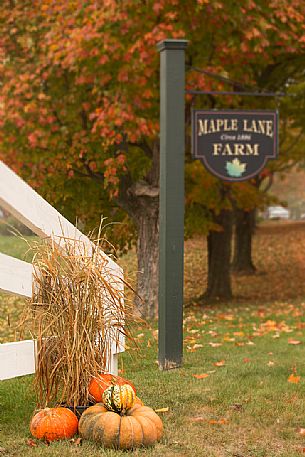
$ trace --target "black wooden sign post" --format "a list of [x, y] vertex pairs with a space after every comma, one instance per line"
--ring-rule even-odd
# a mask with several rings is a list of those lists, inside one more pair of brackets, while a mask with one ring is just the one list
[[160, 53], [160, 198], [159, 206], [160, 210], [159, 283], [159, 369], [168, 369], [178, 367], [182, 364], [183, 344], [183, 264], [184, 242], [184, 176], [185, 114], [185, 51], [188, 42], [184, 40], [163, 40], [157, 45]]

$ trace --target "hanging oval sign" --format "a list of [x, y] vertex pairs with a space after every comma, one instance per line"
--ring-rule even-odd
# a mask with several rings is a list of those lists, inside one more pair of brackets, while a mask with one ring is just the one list
[[264, 168], [268, 159], [275, 159], [278, 154], [278, 111], [217, 110], [192, 110], [192, 154], [195, 159], [200, 159], [207, 169], [214, 175], [226, 181], [243, 181], [254, 177]]

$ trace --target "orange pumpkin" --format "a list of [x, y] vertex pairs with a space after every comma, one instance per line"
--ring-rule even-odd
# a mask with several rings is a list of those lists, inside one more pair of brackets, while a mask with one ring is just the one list
[[130, 449], [143, 446], [151, 446], [161, 439], [163, 431], [163, 425], [160, 418], [151, 408], [137, 404], [123, 415], [107, 410], [103, 404], [96, 404], [85, 411], [82, 415], [79, 422], [79, 433], [83, 438], [95, 441], [107, 448], [126, 449]]
[[74, 436], [78, 430], [78, 420], [75, 414], [69, 409], [62, 407], [57, 407], [55, 408], [46, 408], [41, 410], [31, 418], [30, 429], [31, 433], [35, 438], [42, 439], [46, 439], [47, 441], [51, 441], [63, 439], [68, 439]]
[[103, 392], [109, 387], [114, 384], [119, 385], [129, 384], [133, 389], [136, 394], [136, 389], [134, 385], [129, 381], [121, 377], [107, 373], [105, 374], [101, 374], [97, 377], [93, 378], [90, 382], [89, 387], [89, 394], [93, 397], [96, 402], [102, 402]]

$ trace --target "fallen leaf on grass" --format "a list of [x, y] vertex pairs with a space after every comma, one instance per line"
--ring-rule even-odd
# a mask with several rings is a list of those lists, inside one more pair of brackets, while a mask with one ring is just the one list
[[268, 364], [266, 365], [270, 366], [274, 366], [275, 362], [272, 361], [268, 361]]
[[218, 420], [213, 419], [209, 420], [206, 418], [202, 416], [196, 416], [198, 417], [194, 417], [190, 418], [190, 421], [193, 422], [207, 422], [208, 424], [215, 425], [223, 425], [228, 423], [228, 420], [224, 418], [222, 418]]
[[231, 408], [235, 410], [240, 411], [243, 407], [243, 405], [238, 403], [233, 403], [235, 404], [230, 405], [230, 409]]
[[198, 349], [203, 347], [203, 345], [201, 344], [195, 344], [192, 346], [187, 346], [187, 352], [194, 352]]
[[218, 347], [222, 346], [222, 343], [217, 343], [209, 342], [208, 344], [212, 347]]
[[202, 347], [204, 346], [201, 344], [194, 344], [193, 349], [203, 348]]
[[153, 411], [157, 412], [162, 413], [164, 412], [168, 412], [169, 411], [169, 407], [165, 407], [163, 408], [156, 409]]
[[237, 332], [233, 332], [233, 333], [234, 336], [238, 336], [243, 337], [244, 336], [244, 332], [240, 331], [235, 331]]
[[207, 421], [210, 423], [208, 424], [217, 425], [223, 425], [228, 423], [228, 420], [224, 418], [223, 419], [215, 420], [211, 420]]
[[226, 342], [234, 342], [235, 340], [235, 338], [227, 336], [226, 336], [222, 339]]
[[234, 320], [234, 316], [231, 314], [219, 314], [216, 316], [218, 319], [231, 321]]
[[301, 377], [294, 374], [291, 374], [288, 378], [288, 380], [287, 381], [291, 383], [295, 383], [296, 384], [300, 382], [300, 379]]
[[301, 344], [301, 341], [297, 340], [289, 339], [288, 342], [288, 344], [294, 345], [298, 345]]
[[212, 364], [215, 366], [220, 367], [221, 367], [225, 365], [225, 360], [221, 360]]
[[197, 339], [192, 336], [186, 336], [184, 339], [185, 342], [189, 342], [194, 343], [196, 340]]
[[37, 443], [32, 439], [28, 439], [26, 443], [28, 445], [26, 446], [33, 447], [37, 447]]
[[158, 330], [155, 330], [151, 332], [151, 334], [153, 338], [157, 343], [158, 341]]
[[208, 377], [210, 375], [206, 373], [202, 373], [204, 374], [193, 374], [192, 376], [196, 378], [197, 379], [203, 379]]
[[190, 419], [192, 423], [193, 422], [203, 422], [207, 421], [207, 419], [201, 416], [197, 416], [199, 417], [194, 417]]
[[304, 434], [305, 436], [305, 428], [299, 428], [298, 431], [299, 434], [303, 436]]
[[82, 439], [83, 438], [79, 437], [75, 439], [73, 437], [70, 441], [70, 443], [74, 445], [75, 446], [80, 446], [82, 443]]
[[251, 360], [248, 358], [244, 358], [243, 361], [245, 363], [249, 363]]

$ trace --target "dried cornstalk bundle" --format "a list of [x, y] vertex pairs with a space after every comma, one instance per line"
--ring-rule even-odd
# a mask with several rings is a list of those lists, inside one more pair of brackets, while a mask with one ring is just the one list
[[33, 337], [37, 339], [37, 363], [35, 381], [39, 407], [44, 406], [53, 402], [64, 403], [73, 406], [88, 404], [88, 387], [91, 377], [106, 369], [106, 362], [114, 345], [118, 344], [121, 333], [130, 338], [127, 324], [133, 315], [132, 306], [125, 300], [122, 279], [109, 268], [107, 260], [97, 244], [92, 255], [87, 253], [85, 244], [80, 247], [81, 241], [65, 240], [64, 249], [53, 242], [37, 245], [33, 263], [35, 267], [35, 288], [30, 306]]

